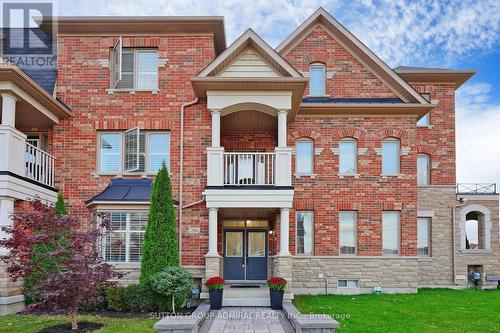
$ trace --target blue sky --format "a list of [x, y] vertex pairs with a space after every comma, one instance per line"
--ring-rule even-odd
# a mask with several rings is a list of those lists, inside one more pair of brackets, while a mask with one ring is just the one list
[[457, 166], [458, 182], [500, 182], [500, 0], [288, 0], [91, 0], [58, 0], [57, 5], [58, 15], [213, 15], [224, 16], [228, 45], [248, 28], [252, 28], [272, 46], [276, 46], [314, 11], [321, 6], [327, 10], [386, 62], [392, 67], [403, 65], [464, 69], [475, 69], [480, 72], [457, 91]]

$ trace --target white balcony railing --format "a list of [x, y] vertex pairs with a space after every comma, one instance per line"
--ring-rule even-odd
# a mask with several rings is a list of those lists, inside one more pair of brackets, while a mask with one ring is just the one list
[[275, 185], [275, 158], [276, 154], [272, 152], [224, 152], [224, 161], [224, 185], [244, 186], [247, 185]]
[[55, 159], [53, 156], [42, 150], [26, 142], [25, 162], [26, 166], [25, 171], [25, 176], [40, 183], [53, 187], [54, 187]]

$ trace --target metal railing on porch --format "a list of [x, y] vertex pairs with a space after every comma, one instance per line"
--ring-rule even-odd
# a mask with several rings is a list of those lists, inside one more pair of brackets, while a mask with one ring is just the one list
[[26, 143], [26, 148], [25, 161], [26, 167], [25, 171], [25, 176], [31, 179], [48, 186], [54, 187], [55, 161], [55, 157], [42, 150], [27, 142]]
[[497, 194], [496, 183], [458, 183], [456, 189], [456, 193], [459, 194]]
[[275, 185], [275, 152], [224, 152], [224, 185], [244, 186], [249, 185]]

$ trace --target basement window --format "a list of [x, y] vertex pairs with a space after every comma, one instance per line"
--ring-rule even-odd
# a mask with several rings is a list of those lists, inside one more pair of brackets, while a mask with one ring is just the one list
[[359, 280], [345, 279], [339, 279], [338, 282], [338, 288], [358, 288], [359, 286]]

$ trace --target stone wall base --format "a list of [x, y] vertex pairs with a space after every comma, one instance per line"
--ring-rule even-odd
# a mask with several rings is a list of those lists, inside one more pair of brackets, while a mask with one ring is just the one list
[[25, 309], [24, 296], [22, 295], [14, 295], [16, 296], [12, 296], [0, 297], [0, 316], [11, 314], [13, 314], [21, 311]]

